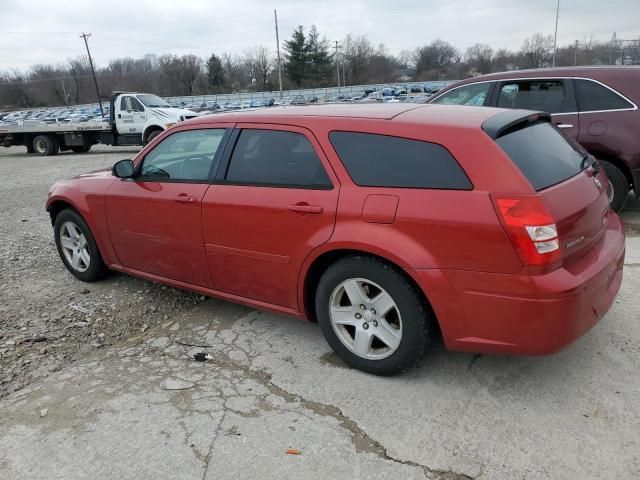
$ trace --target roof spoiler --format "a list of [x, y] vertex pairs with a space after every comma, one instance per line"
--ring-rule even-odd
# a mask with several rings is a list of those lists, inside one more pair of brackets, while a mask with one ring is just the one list
[[543, 122], [551, 122], [551, 116], [549, 113], [518, 109], [512, 109], [496, 114], [484, 121], [481, 128], [494, 140], [505, 134], [509, 130], [524, 123]]

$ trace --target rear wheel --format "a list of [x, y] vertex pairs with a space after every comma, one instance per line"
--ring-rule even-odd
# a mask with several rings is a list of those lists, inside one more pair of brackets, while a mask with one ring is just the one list
[[55, 138], [51, 136], [45, 135], [37, 135], [33, 140], [32, 144], [34, 152], [40, 155], [47, 156], [56, 155], [59, 150], [59, 144]]
[[408, 370], [422, 357], [427, 344], [430, 330], [430, 315], [420, 295], [404, 275], [391, 266], [377, 259], [361, 256], [355, 256], [342, 259], [329, 267], [320, 280], [316, 295], [316, 314], [323, 333], [328, 343], [343, 360], [354, 367], [367, 372], [380, 375], [392, 375]]
[[76, 153], [85, 153], [90, 151], [91, 147], [91, 145], [87, 145], [85, 146], [74, 146], [70, 147], [73, 152]]
[[55, 240], [58, 252], [66, 268], [77, 278], [86, 282], [92, 282], [102, 278], [107, 274], [107, 269], [103, 261], [94, 238], [87, 224], [79, 214], [70, 209], [65, 209], [56, 216], [54, 227]]
[[617, 212], [621, 211], [626, 203], [629, 191], [629, 183], [624, 173], [615, 165], [606, 161], [601, 161], [610, 183], [611, 190], [612, 188], [613, 194], [610, 199], [611, 208]]

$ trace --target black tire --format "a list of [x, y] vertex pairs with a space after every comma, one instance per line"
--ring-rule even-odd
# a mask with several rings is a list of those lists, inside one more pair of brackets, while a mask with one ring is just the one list
[[614, 211], [619, 212], [623, 209], [627, 201], [630, 185], [624, 173], [615, 165], [606, 161], [601, 161], [601, 163], [613, 188], [613, 197], [611, 201], [611, 207]]
[[155, 138], [163, 132], [163, 130], [154, 130], [148, 135], [147, 142], [147, 143], [151, 143], [153, 140]]
[[59, 150], [59, 144], [57, 140], [53, 137], [48, 135], [37, 135], [33, 140], [32, 144], [34, 152], [40, 155], [45, 156], [49, 156], [56, 155]]
[[73, 146], [69, 148], [75, 153], [85, 153], [90, 151], [91, 147], [91, 145], [88, 145], [84, 146]]
[[[352, 256], [341, 259], [329, 267], [322, 276], [318, 285], [315, 300], [316, 313], [320, 327], [327, 341], [336, 354], [348, 364], [360, 370], [377, 375], [393, 375], [401, 373], [413, 367], [423, 356], [431, 334], [433, 318], [424, 300], [404, 274], [388, 264], [374, 258], [363, 256]], [[400, 342], [395, 351], [387, 357], [379, 359], [368, 359], [354, 353], [341, 341], [332, 325], [330, 314], [331, 297], [334, 291], [344, 281], [357, 278], [370, 281], [378, 285], [391, 296], [402, 319], [402, 333]]]
[[[93, 282], [105, 277], [108, 271], [104, 263], [94, 238], [88, 226], [81, 216], [75, 211], [71, 209], [64, 209], [56, 217], [54, 225], [54, 230], [55, 240], [58, 252], [66, 268], [77, 278], [85, 282]], [[87, 240], [88, 254], [90, 259], [88, 267], [83, 272], [75, 268], [69, 261], [63, 251], [61, 236], [61, 229], [68, 221], [76, 225]]]

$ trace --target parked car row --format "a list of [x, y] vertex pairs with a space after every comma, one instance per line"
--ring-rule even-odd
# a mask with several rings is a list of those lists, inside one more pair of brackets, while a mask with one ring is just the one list
[[101, 113], [99, 107], [92, 108], [80, 107], [64, 107], [48, 109], [27, 110], [2, 113], [0, 117], [0, 125], [5, 126], [19, 125], [27, 122], [51, 124], [78, 123], [93, 121], [107, 121], [110, 111], [108, 106], [104, 106], [104, 117]]

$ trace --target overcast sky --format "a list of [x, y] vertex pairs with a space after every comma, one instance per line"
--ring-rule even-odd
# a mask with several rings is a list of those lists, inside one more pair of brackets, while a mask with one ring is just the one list
[[[84, 45], [78, 34], [91, 31], [90, 45], [95, 62], [102, 67], [111, 59], [124, 56], [139, 57], [147, 53], [193, 53], [204, 58], [212, 52], [240, 53], [261, 43], [275, 52], [273, 9], [278, 9], [281, 42], [289, 36], [296, 25], [315, 26], [331, 41], [340, 40], [347, 34], [366, 34], [374, 45], [382, 43], [394, 54], [442, 38], [462, 50], [477, 42], [487, 43], [496, 48], [519, 49], [524, 38], [535, 32], [554, 34], [556, 0], [297, 0], [125, 0], [0, 0], [0, 70], [18, 68], [24, 70], [37, 63], [64, 63], [68, 58], [84, 53]], [[614, 30], [619, 38], [640, 38], [640, 0], [561, 0], [558, 39], [559, 46], [592, 37], [599, 40], [609, 40]]]

